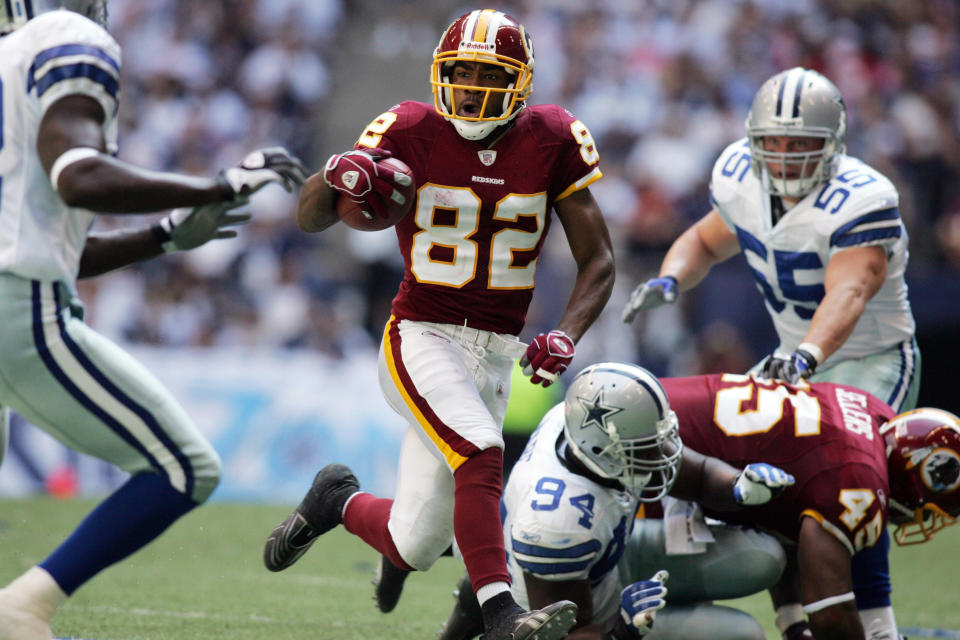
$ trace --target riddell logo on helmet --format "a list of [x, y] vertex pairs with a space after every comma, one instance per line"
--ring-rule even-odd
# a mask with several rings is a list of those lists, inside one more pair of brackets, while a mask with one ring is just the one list
[[486, 43], [470, 41], [461, 41], [458, 48], [458, 51], [463, 52], [488, 52], [490, 53], [495, 52], [495, 45]]

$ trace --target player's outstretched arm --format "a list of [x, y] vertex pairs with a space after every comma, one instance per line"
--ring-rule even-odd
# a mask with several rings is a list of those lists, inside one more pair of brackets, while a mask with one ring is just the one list
[[763, 463], [754, 463], [740, 470], [719, 459], [685, 448], [677, 479], [669, 493], [672, 497], [698, 502], [708, 508], [724, 511], [738, 510], [746, 506], [763, 504], [773, 499], [784, 489], [794, 483], [793, 476], [776, 467]]
[[247, 224], [252, 216], [248, 213], [237, 213], [232, 210], [246, 204], [247, 198], [239, 198], [233, 201], [215, 203], [191, 208], [177, 209], [151, 227], [88, 235], [80, 262], [78, 278], [91, 277], [166, 253], [196, 248], [214, 239], [236, 238], [237, 230], [231, 227]]
[[675, 240], [662, 262], [658, 277], [638, 284], [621, 313], [622, 322], [629, 323], [640, 312], [675, 301], [678, 293], [691, 289], [703, 279], [714, 265], [730, 258], [740, 251], [736, 236], [729, 230], [718, 212], [714, 209], [688, 229]]
[[263, 149], [251, 153], [236, 166], [223, 170], [216, 178], [198, 177], [146, 170], [117, 159], [108, 154], [102, 126], [105, 119], [101, 104], [86, 96], [70, 95], [59, 100], [47, 110], [41, 123], [37, 143], [39, 157], [60, 197], [69, 206], [85, 208], [99, 213], [145, 213], [181, 207], [190, 207], [245, 198], [271, 182], [279, 183], [289, 190], [305, 180], [305, 172], [300, 161], [279, 147]]

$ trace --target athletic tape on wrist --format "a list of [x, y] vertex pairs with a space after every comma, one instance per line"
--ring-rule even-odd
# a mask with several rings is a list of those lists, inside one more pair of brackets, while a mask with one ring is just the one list
[[813, 603], [803, 606], [803, 611], [808, 615], [822, 610], [835, 605], [854, 600], [855, 596], [852, 591], [840, 595], [828, 597]]
[[63, 170], [72, 164], [85, 159], [101, 155], [101, 153], [98, 149], [90, 147], [75, 147], [66, 151], [55, 160], [50, 171], [50, 180], [55, 190], [59, 190], [58, 184], [59, 178]]
[[802, 606], [798, 603], [791, 603], [782, 605], [775, 610], [776, 617], [775, 624], [779, 632], [783, 634], [788, 628], [794, 624], [805, 620]]
[[824, 355], [822, 349], [815, 344], [808, 342], [802, 342], [797, 348], [797, 350], [803, 350], [813, 356], [817, 364], [823, 363]]

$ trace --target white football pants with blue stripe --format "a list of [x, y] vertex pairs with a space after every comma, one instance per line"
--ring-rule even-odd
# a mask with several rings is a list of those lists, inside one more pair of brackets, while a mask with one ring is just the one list
[[[868, 392], [889, 405], [895, 412], [900, 413], [916, 408], [919, 393], [921, 356], [916, 340], [913, 338], [892, 346], [885, 350], [862, 358], [842, 361], [825, 368], [818, 368], [808, 381], [837, 383], [853, 386]], [[751, 372], [759, 374], [766, 357], [752, 368]]]
[[164, 477], [174, 489], [198, 503], [205, 501], [219, 482], [221, 467], [219, 457], [178, 403], [162, 384], [129, 354], [70, 314], [68, 289], [61, 284], [24, 279], [10, 274], [0, 274], [0, 397], [0, 401], [71, 448], [112, 463], [129, 473], [152, 472]]

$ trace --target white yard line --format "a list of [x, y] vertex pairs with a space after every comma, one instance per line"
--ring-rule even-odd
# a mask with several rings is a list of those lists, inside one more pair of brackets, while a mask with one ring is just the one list
[[[75, 609], [105, 614], [119, 614], [139, 616], [152, 616], [194, 620], [211, 620], [237, 622], [251, 622], [263, 624], [274, 624], [290, 621], [256, 614], [234, 615], [201, 611], [189, 611], [154, 609], [138, 607], [129, 608], [95, 605], [71, 605], [71, 609]], [[323, 624], [335, 627], [345, 625], [341, 622], [323, 620]], [[310, 620], [300, 619], [309, 624]], [[315, 620], [319, 624], [321, 620]]]

